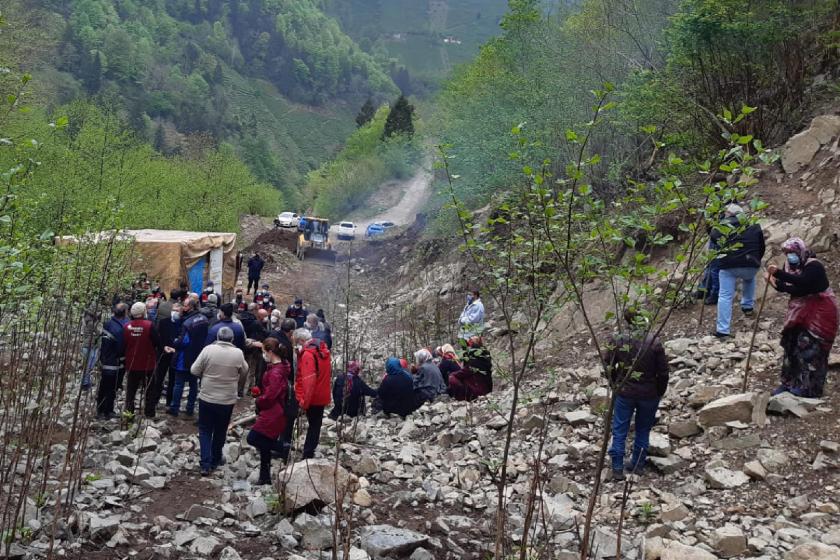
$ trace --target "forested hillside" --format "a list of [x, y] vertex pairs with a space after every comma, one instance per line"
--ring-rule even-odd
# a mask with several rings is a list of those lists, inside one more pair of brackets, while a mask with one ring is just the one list
[[186, 1], [76, 0], [69, 2], [30, 0], [19, 3], [20, 20], [27, 20], [29, 29], [46, 30], [28, 66], [49, 102], [63, 103], [85, 96], [118, 100], [131, 126], [163, 153], [177, 153], [183, 149], [187, 135], [201, 132], [230, 143], [260, 179], [280, 187], [291, 202], [297, 199], [297, 185], [303, 174], [334, 153], [353, 129], [352, 116], [368, 95], [384, 102], [397, 94], [397, 88], [375, 60], [342, 31], [337, 22], [323, 13], [315, 0]]
[[638, 2], [588, 0], [546, 16], [538, 0], [516, 0], [502, 21], [503, 35], [488, 42], [474, 62], [457, 70], [438, 99], [434, 131], [451, 148], [461, 196], [477, 207], [521, 177], [522, 164], [499, 156], [520, 148], [509, 131], [520, 124], [530, 161], [552, 160], [552, 170], [560, 173], [575, 147], [567, 142], [567, 130], [578, 128], [592, 118], [592, 91], [608, 81], [615, 89], [609, 118], [593, 133], [590, 148], [603, 162], [591, 169], [595, 187], [608, 197], [611, 189], [620, 189], [627, 177], [646, 177], [661, 158], [671, 152], [688, 153], [699, 159], [726, 144], [725, 122], [747, 105], [756, 111], [734, 127], [741, 134], [775, 145], [800, 127], [810, 108], [836, 93], [836, 4], [828, 1], [655, 0]]

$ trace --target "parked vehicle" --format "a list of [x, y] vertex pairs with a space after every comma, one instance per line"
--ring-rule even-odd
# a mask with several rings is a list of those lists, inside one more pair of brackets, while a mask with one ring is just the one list
[[368, 226], [365, 234], [368, 239], [375, 236], [381, 235], [385, 233], [385, 228], [381, 224], [377, 223], [373, 223]]
[[296, 213], [286, 211], [278, 215], [278, 217], [274, 221], [275, 227], [291, 228], [298, 227], [300, 220], [300, 216]]
[[394, 222], [386, 221], [382, 221], [384, 222], [378, 222], [378, 225], [381, 225], [383, 229], [387, 231], [387, 230], [397, 226]]
[[337, 231], [337, 236], [339, 240], [351, 240], [355, 238], [356, 226], [353, 222], [340, 222]]

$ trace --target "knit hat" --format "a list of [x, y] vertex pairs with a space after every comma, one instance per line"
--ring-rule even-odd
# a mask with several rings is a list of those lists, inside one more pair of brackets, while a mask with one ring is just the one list
[[131, 306], [130, 310], [130, 314], [132, 318], [143, 318], [146, 314], [146, 305], [142, 302], [136, 302]]

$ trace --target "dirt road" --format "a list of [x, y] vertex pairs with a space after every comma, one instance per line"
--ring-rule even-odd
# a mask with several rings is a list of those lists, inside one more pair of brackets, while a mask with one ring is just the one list
[[357, 235], [362, 235], [369, 224], [376, 222], [390, 221], [399, 226], [413, 224], [416, 214], [423, 211], [426, 202], [431, 194], [431, 184], [433, 175], [430, 169], [430, 165], [424, 165], [409, 179], [402, 183], [390, 183], [380, 189], [398, 190], [402, 192], [402, 196], [397, 202], [373, 217], [356, 220]]

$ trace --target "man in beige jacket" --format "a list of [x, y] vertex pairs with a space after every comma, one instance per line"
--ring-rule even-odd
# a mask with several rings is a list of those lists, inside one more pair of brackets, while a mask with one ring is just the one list
[[204, 347], [191, 368], [191, 374], [201, 378], [201, 388], [199, 394], [199, 411], [198, 426], [199, 430], [201, 475], [205, 476], [224, 463], [222, 453], [227, 431], [237, 397], [238, 381], [241, 375], [246, 376], [249, 368], [242, 351], [233, 344], [234, 332], [230, 327], [223, 327], [218, 332], [216, 342]]

